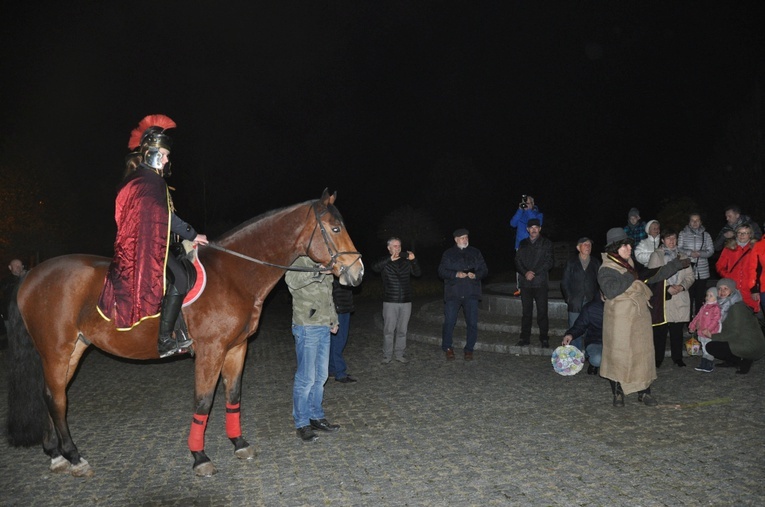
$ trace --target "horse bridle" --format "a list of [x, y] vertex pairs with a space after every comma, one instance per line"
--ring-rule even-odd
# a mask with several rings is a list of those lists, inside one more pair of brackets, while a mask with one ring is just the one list
[[357, 251], [339, 251], [329, 236], [320, 218], [329, 211], [326, 208], [321, 214], [317, 208], [317, 202], [313, 202], [312, 207], [316, 221], [316, 225], [313, 230], [306, 249], [306, 256], [310, 249], [317, 229], [319, 229], [328, 251], [330, 254], [330, 262], [328, 266], [324, 267], [316, 267], [312, 268], [308, 267], [288, 266], [281, 265], [248, 256], [213, 243], [208, 243], [208, 247], [218, 250], [255, 263], [289, 271], [308, 272], [320, 272], [333, 269], [338, 257], [342, 255], [357, 255], [356, 260], [348, 266], [340, 266], [340, 275], [345, 275], [349, 267], [360, 261], [362, 254]]

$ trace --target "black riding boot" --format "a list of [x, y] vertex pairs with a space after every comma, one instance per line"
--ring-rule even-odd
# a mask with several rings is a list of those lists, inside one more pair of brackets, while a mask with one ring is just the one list
[[625, 405], [624, 398], [624, 393], [621, 386], [619, 382], [614, 381], [610, 381], [612, 389], [613, 397], [613, 406], [618, 407], [622, 407]]
[[184, 295], [179, 293], [174, 285], [168, 285], [166, 293], [162, 301], [162, 308], [160, 316], [158, 347], [160, 358], [168, 357], [177, 353], [185, 352], [192, 343], [190, 339], [183, 339], [180, 343], [173, 335], [174, 328], [183, 303]]

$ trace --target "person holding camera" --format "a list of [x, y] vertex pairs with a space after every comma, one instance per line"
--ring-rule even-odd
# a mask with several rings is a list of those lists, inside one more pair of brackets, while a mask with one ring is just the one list
[[[518, 251], [521, 241], [529, 237], [528, 228], [528, 224], [529, 220], [534, 219], [538, 220], [540, 227], [543, 223], [543, 214], [536, 205], [533, 197], [529, 195], [522, 195], [522, 199], [516, 212], [509, 223], [511, 227], [516, 228], [515, 251]], [[516, 290], [513, 296], [519, 296], [521, 287], [518, 275], [516, 278]]]
[[414, 253], [407, 250], [402, 256], [402, 247], [401, 240], [397, 237], [390, 237], [387, 242], [388, 255], [381, 258], [372, 266], [373, 271], [381, 274], [383, 285], [383, 357], [382, 364], [389, 364], [395, 356], [395, 360], [402, 363], [408, 362], [405, 355], [407, 331], [412, 309], [412, 288], [410, 280], [412, 276], [417, 277], [421, 276], [421, 269]]

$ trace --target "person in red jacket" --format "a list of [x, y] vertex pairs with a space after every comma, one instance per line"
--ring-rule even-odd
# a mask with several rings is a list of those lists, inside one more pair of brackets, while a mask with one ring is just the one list
[[745, 304], [751, 308], [755, 313], [759, 311], [759, 302], [753, 298], [752, 291], [754, 279], [751, 274], [751, 268], [753, 257], [753, 248], [755, 243], [752, 237], [752, 228], [748, 225], [741, 225], [736, 228], [735, 239], [731, 238], [725, 245], [716, 264], [716, 269], [721, 278], [728, 278], [734, 280]]
[[748, 264], [748, 271], [749, 277], [748, 284], [753, 289], [752, 297], [755, 302], [759, 304], [759, 307], [765, 311], [765, 307], [762, 306], [765, 302], [765, 240], [756, 242], [753, 247]]

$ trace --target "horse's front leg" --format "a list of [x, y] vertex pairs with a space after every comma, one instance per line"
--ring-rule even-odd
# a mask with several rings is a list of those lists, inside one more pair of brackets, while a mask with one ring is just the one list
[[194, 459], [193, 469], [197, 476], [209, 477], [218, 472], [204, 451], [205, 443], [205, 432], [214, 397], [216, 384], [220, 373], [222, 361], [222, 353], [205, 348], [200, 347], [196, 350], [195, 373], [195, 408], [188, 439], [188, 447]]
[[227, 352], [225, 358], [222, 372], [226, 395], [226, 432], [228, 437], [235, 446], [235, 455], [241, 459], [253, 459], [256, 453], [254, 448], [242, 436], [240, 417], [241, 385], [242, 374], [247, 347], [247, 340]]

